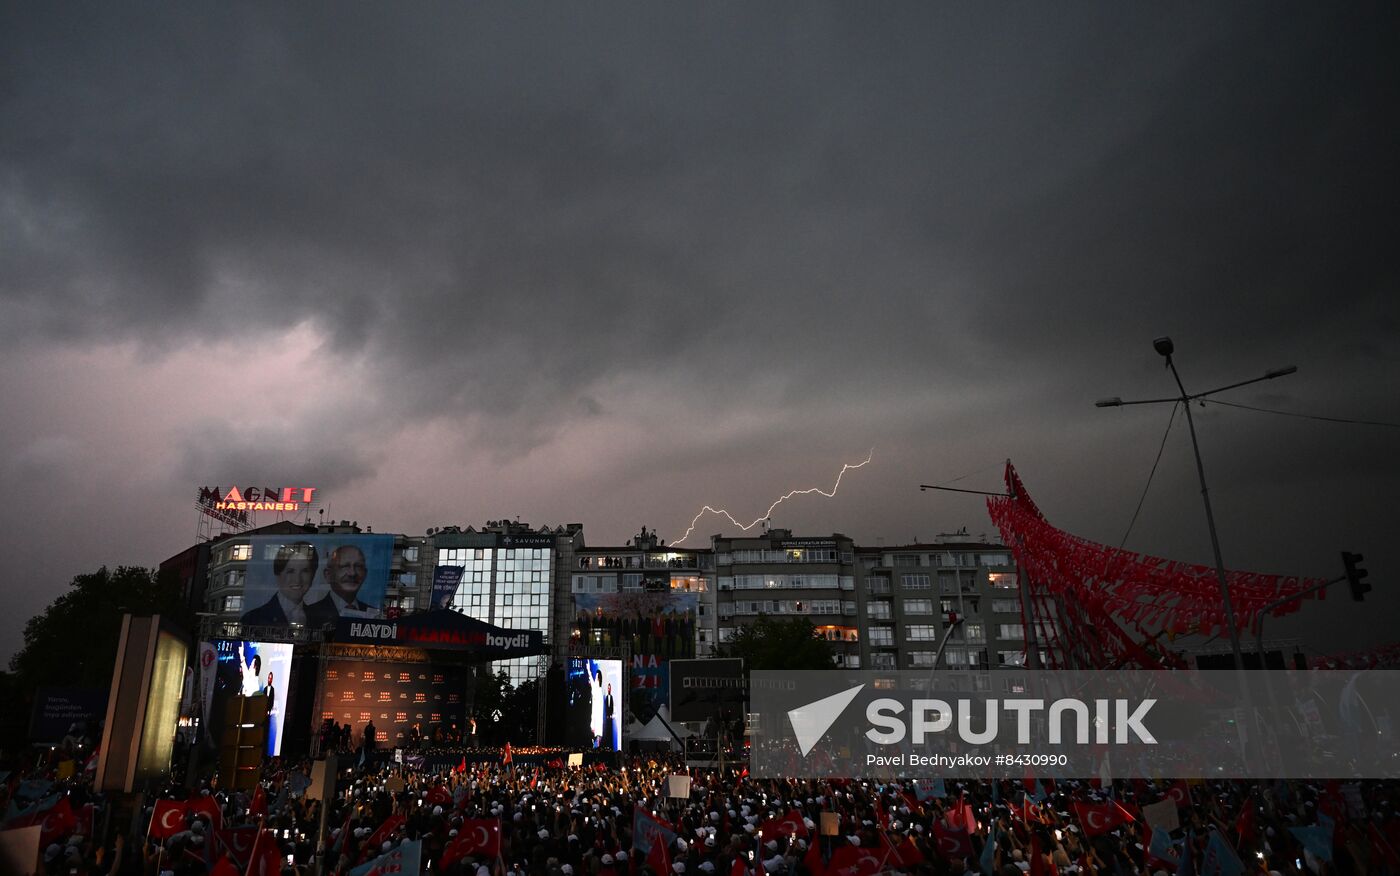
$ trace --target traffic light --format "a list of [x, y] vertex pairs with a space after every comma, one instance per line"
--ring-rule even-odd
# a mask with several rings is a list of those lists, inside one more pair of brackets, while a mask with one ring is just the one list
[[1368, 570], [1357, 565], [1364, 560], [1364, 555], [1343, 551], [1342, 558], [1345, 568], [1345, 574], [1353, 600], [1359, 602], [1364, 600], [1364, 595], [1372, 589], [1372, 585], [1365, 580], [1368, 574]]

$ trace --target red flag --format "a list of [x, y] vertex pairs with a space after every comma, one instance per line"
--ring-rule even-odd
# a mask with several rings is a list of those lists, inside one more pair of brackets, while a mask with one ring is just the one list
[[1086, 836], [1091, 837], [1110, 832], [1119, 825], [1133, 821], [1131, 815], [1114, 801], [1095, 804], [1081, 803], [1077, 801], [1073, 803], [1074, 811], [1084, 830]]
[[80, 809], [78, 815], [78, 832], [85, 837], [93, 837], [95, 833], [95, 819], [96, 805], [93, 803], [86, 803]]
[[896, 849], [896, 853], [903, 866], [907, 868], [912, 868], [925, 861], [925, 856], [911, 837], [906, 836]]
[[250, 817], [255, 818], [262, 818], [266, 816], [267, 812], [267, 802], [266, 795], [262, 786], [258, 784], [255, 789], [251, 802], [249, 810]]
[[[810, 876], [825, 876], [827, 864], [823, 861], [819, 841], [811, 841], [804, 857], [803, 862]], [[736, 858], [734, 865], [735, 869], [730, 876], [747, 876], [747, 870], [741, 858]]]
[[440, 869], [447, 869], [453, 863], [469, 856], [493, 857], [500, 854], [500, 823], [498, 819], [466, 819], [460, 828], [457, 836], [448, 843], [441, 856]]
[[452, 794], [443, 784], [437, 784], [427, 792], [425, 800], [428, 805], [440, 805], [447, 806], [451, 804], [452, 800]]
[[282, 865], [282, 857], [274, 835], [270, 830], [259, 830], [250, 857], [244, 876], [280, 876]]
[[1165, 797], [1174, 801], [1178, 808], [1186, 808], [1190, 806], [1192, 802], [1189, 786], [1184, 780], [1178, 780], [1168, 787], [1165, 793]]
[[190, 798], [187, 802], [187, 807], [190, 814], [207, 817], [213, 829], [217, 831], [222, 828], [223, 824], [222, 814], [217, 801], [213, 796], [200, 795]]
[[1379, 851], [1384, 859], [1388, 868], [1392, 870], [1400, 870], [1400, 855], [1395, 848], [1382, 834], [1373, 822], [1368, 822], [1368, 837], [1373, 848]]
[[1032, 832], [1030, 854], [1030, 867], [1028, 876], [1050, 876], [1041, 848], [1038, 834]]
[[242, 876], [237, 867], [231, 862], [227, 856], [221, 856], [214, 864], [210, 871], [209, 876]]
[[405, 823], [405, 815], [391, 815], [386, 820], [367, 840], [365, 848], [367, 854], [378, 854], [383, 842], [389, 839], [392, 833]]
[[939, 852], [945, 856], [968, 858], [973, 854], [973, 850], [970, 835], [967, 831], [959, 828], [953, 828], [940, 819], [934, 821], [934, 834]]
[[1237, 834], [1241, 840], [1254, 835], [1255, 827], [1256, 807], [1251, 799], [1246, 798], [1242, 809], [1236, 821], [1235, 826]]
[[164, 840], [184, 830], [187, 811], [186, 805], [183, 801], [167, 800], [156, 800], [148, 830], [148, 838]]
[[537, 767], [534, 771], [529, 786], [531, 790], [535, 790], [538, 784], [540, 769]]
[[833, 854], [828, 871], [833, 876], [873, 876], [881, 871], [883, 864], [882, 860], [873, 850], [855, 846], [846, 845], [841, 847]]
[[78, 823], [77, 816], [72, 809], [68, 796], [63, 796], [58, 802], [45, 813], [41, 823], [40, 846], [46, 846], [57, 841], [72, 832]]
[[240, 868], [246, 868], [257, 836], [257, 829], [254, 825], [236, 828], [220, 830], [215, 833], [215, 837], [220, 845]]
[[972, 805], [963, 800], [958, 809], [950, 820], [952, 826], [959, 827], [971, 834], [976, 833], [978, 824]]
[[456, 770], [457, 774], [462, 774], [466, 772], [467, 768], [465, 756], [463, 756], [461, 761]]
[[787, 835], [805, 838], [809, 836], [810, 832], [798, 810], [793, 809], [780, 818], [770, 819], [760, 824], [759, 831], [766, 837], [771, 838], [778, 835]]
[[651, 868], [655, 876], [670, 876], [671, 866], [668, 849], [668, 843], [661, 841], [654, 841], [645, 859], [646, 865]]

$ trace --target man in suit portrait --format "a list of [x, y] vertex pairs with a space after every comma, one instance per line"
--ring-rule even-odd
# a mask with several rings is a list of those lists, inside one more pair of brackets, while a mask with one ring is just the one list
[[615, 704], [611, 684], [607, 683], [603, 707], [603, 743], [602, 747], [613, 750], [617, 748], [617, 741], [614, 734]]
[[284, 626], [288, 624], [304, 624], [308, 622], [309, 607], [304, 604], [305, 597], [312, 585], [319, 562], [315, 546], [303, 541], [280, 546], [272, 564], [272, 571], [276, 581], [277, 593], [265, 603], [245, 613], [241, 619], [242, 624], [258, 626]]
[[365, 555], [360, 548], [351, 543], [335, 548], [329, 555], [324, 572], [324, 578], [330, 589], [325, 597], [307, 606], [308, 621], [315, 627], [334, 624], [342, 617], [374, 618], [381, 616], [379, 607], [370, 605], [359, 598], [359, 592], [366, 580], [368, 571]]

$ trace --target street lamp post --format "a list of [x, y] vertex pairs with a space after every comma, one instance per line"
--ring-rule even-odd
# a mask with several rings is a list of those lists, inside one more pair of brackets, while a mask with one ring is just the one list
[[1260, 377], [1234, 383], [1201, 393], [1191, 394], [1186, 391], [1173, 361], [1174, 345], [1170, 337], [1160, 337], [1153, 341], [1154, 349], [1165, 359], [1181, 394], [1177, 397], [1126, 401], [1117, 397], [1101, 400], [1095, 404], [1099, 407], [1117, 407], [1140, 404], [1181, 403], [1185, 408], [1213, 552], [1217, 577], [1230, 639], [1234, 664], [1238, 671], [1244, 668], [1239, 632], [1236, 624], [1219, 541], [1191, 410], [1191, 402], [1227, 390], [1295, 373], [1297, 369], [1293, 366], [1270, 370]]

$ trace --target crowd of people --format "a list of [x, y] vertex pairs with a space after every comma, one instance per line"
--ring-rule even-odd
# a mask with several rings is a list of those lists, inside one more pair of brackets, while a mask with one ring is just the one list
[[571, 768], [558, 758], [525, 763], [507, 753], [493, 761], [425, 769], [379, 757], [342, 758], [329, 800], [313, 799], [312, 761], [269, 758], [254, 789], [227, 790], [212, 778], [162, 790], [144, 801], [144, 810], [124, 823], [106, 816], [115, 802], [91, 791], [92, 770], [62, 766], [48, 750], [3, 778], [6, 827], [41, 824], [45, 875], [160, 876], [311, 873], [319, 855], [319, 873], [364, 874], [399, 872], [461, 876], [868, 876], [885, 872], [927, 876], [1049, 876], [1269, 874], [1400, 874], [1400, 783], [1203, 782], [973, 781], [880, 782], [753, 777], [745, 771], [688, 770], [671, 755], [618, 756], [614, 763]]

